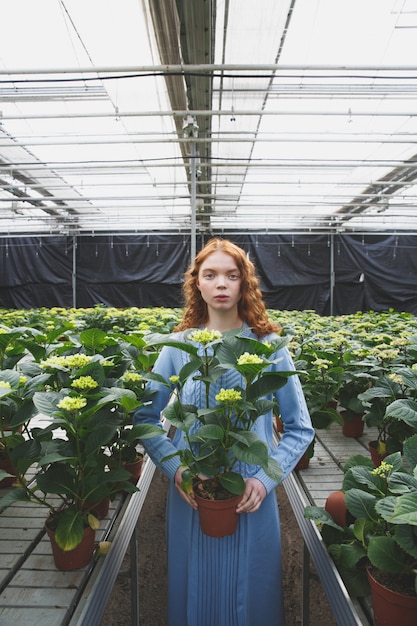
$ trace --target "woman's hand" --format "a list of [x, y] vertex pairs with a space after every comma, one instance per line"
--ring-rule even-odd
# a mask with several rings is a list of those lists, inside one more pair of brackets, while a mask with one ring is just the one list
[[183, 472], [188, 468], [180, 467], [176, 472], [174, 479], [175, 486], [178, 492], [182, 499], [194, 509], [197, 510], [197, 503], [194, 496], [192, 490], [189, 494], [185, 493], [181, 486]]
[[236, 509], [237, 513], [252, 513], [258, 510], [267, 494], [266, 489], [262, 482], [255, 478], [245, 478], [245, 490], [241, 500]]

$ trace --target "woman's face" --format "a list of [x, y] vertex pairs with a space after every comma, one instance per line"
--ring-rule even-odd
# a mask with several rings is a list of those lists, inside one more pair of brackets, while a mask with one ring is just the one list
[[217, 311], [229, 311], [236, 308], [241, 296], [240, 290], [241, 282], [241, 275], [236, 263], [232, 256], [222, 251], [215, 251], [207, 257], [200, 267], [197, 282], [197, 286], [201, 293], [202, 298], [206, 303], [208, 307]]

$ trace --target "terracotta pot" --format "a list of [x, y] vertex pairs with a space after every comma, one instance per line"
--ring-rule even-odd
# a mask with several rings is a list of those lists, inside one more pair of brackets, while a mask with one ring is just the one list
[[16, 476], [14, 474], [14, 469], [9, 458], [4, 457], [0, 459], [0, 469], [1, 469], [13, 475], [11, 477], [7, 477], [0, 480], [0, 488], [6, 488], [11, 487], [16, 480]]
[[358, 414], [347, 420], [344, 415], [345, 411], [341, 411], [341, 415], [343, 419], [343, 424], [342, 431], [344, 436], [348, 437], [357, 438], [362, 436], [364, 428], [364, 422], [361, 415]]
[[399, 593], [391, 590], [380, 583], [374, 577], [367, 566], [367, 574], [371, 589], [375, 626], [392, 626], [398, 624], [398, 626], [415, 626], [417, 622], [417, 595], [412, 596]]
[[201, 531], [205, 534], [212, 537], [220, 538], [225, 536], [234, 534], [237, 528], [239, 516], [236, 512], [236, 508], [243, 495], [232, 496], [224, 500], [209, 500], [202, 497], [194, 490], [198, 506], [198, 512]]
[[280, 433], [284, 433], [284, 427], [281, 418], [275, 414], [274, 419], [275, 417], [276, 431]]
[[295, 470], [303, 470], [308, 468], [310, 463], [310, 459], [305, 452], [300, 459], [295, 467]]
[[129, 463], [123, 463], [123, 467], [133, 476], [128, 481], [136, 485], [140, 477], [144, 459], [142, 455], [133, 462]]
[[55, 540], [55, 532], [48, 527], [47, 523], [45, 523], [45, 529], [50, 540], [55, 564], [56, 568], [62, 571], [67, 571], [79, 569], [86, 566], [92, 560], [94, 552], [95, 536], [95, 531], [88, 526], [84, 531], [84, 536], [80, 544], [72, 550], [66, 551], [62, 550], [57, 544]]
[[370, 453], [371, 459], [376, 467], [378, 467], [381, 463], [383, 459], [387, 456], [387, 453], [382, 454], [378, 453], [377, 448], [377, 444], [378, 444], [377, 440], [374, 440], [369, 442], [368, 447]]
[[345, 501], [345, 496], [344, 492], [340, 491], [335, 491], [329, 494], [325, 504], [325, 510], [330, 514], [333, 519], [339, 526], [346, 527], [348, 524], [348, 512]]

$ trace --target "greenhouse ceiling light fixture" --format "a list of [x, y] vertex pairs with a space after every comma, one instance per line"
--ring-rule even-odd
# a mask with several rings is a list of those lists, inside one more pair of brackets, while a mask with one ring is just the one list
[[194, 116], [189, 115], [184, 118], [183, 127], [183, 134], [184, 138], [198, 138], [198, 133], [199, 127]]

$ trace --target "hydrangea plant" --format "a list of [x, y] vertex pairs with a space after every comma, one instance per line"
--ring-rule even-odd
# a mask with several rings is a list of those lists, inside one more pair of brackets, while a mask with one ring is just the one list
[[[275, 352], [286, 344], [289, 338], [277, 337], [271, 345], [245, 336], [239, 331], [220, 332], [206, 329], [191, 329], [185, 333], [184, 342], [176, 336], [158, 338], [163, 344], [173, 346], [186, 352], [189, 356], [189, 361], [178, 374], [166, 380], [156, 373], [151, 373], [147, 376], [169, 387], [172, 391], [172, 400], [164, 411], [165, 417], [177, 428], [184, 432], [185, 446], [171, 456], [179, 456], [184, 467], [182, 487], [187, 493], [192, 489], [194, 481], [202, 476], [209, 480], [204, 481], [214, 486], [215, 492], [220, 484], [230, 494], [241, 494], [244, 490], [244, 479], [236, 469], [239, 462], [259, 465], [270, 477], [279, 482], [283, 472], [274, 459], [269, 457], [266, 443], [260, 440], [253, 429], [256, 420], [274, 409], [275, 403], [272, 394], [285, 383], [294, 372], [274, 371], [272, 367], [278, 360]], [[200, 407], [182, 403], [182, 391], [189, 378], [203, 385], [206, 406]], [[233, 388], [221, 388], [214, 397], [209, 391], [223, 373], [231, 370], [237, 371], [236, 384]]]
[[315, 506], [306, 506], [305, 516], [319, 524], [323, 538], [334, 561], [351, 595], [366, 595], [368, 591], [366, 565], [372, 567], [379, 580], [384, 580], [384, 585], [395, 591], [417, 595], [417, 433], [404, 442], [403, 456], [398, 451], [386, 457], [379, 467], [375, 467], [370, 459], [362, 455], [352, 455], [346, 463], [342, 488], [347, 509], [352, 517], [346, 527], [339, 526], [325, 509]]
[[[24, 434], [17, 433], [13, 439], [14, 445], [9, 447], [9, 456], [15, 473], [17, 486], [0, 499], [0, 506], [7, 506], [17, 501], [33, 502], [46, 507], [49, 517], [49, 527], [55, 531], [55, 539], [60, 548], [66, 551], [74, 549], [81, 541], [85, 526], [89, 525], [94, 529], [98, 521], [90, 514], [101, 500], [113, 496], [121, 489], [132, 493], [137, 489], [130, 481], [130, 474], [122, 466], [121, 445], [134, 446], [140, 439], [161, 434], [160, 428], [148, 425], [132, 426], [132, 415], [144, 399], [135, 387], [137, 372], [129, 370], [142, 359], [148, 367], [147, 355], [141, 353], [143, 341], [138, 337], [108, 335], [99, 329], [88, 329], [79, 334], [61, 335], [58, 341], [43, 349], [35, 350], [31, 341], [31, 354], [40, 355], [38, 362], [28, 355], [24, 363], [25, 369], [33, 377], [24, 384], [18, 371], [0, 370], [0, 417], [7, 417], [13, 426], [18, 426], [37, 413], [43, 415], [43, 421], [34, 423]], [[114, 441], [118, 442], [117, 456], [110, 458]], [[27, 480], [30, 468], [35, 469], [34, 478]], [[0, 469], [0, 480], [10, 475]]]

